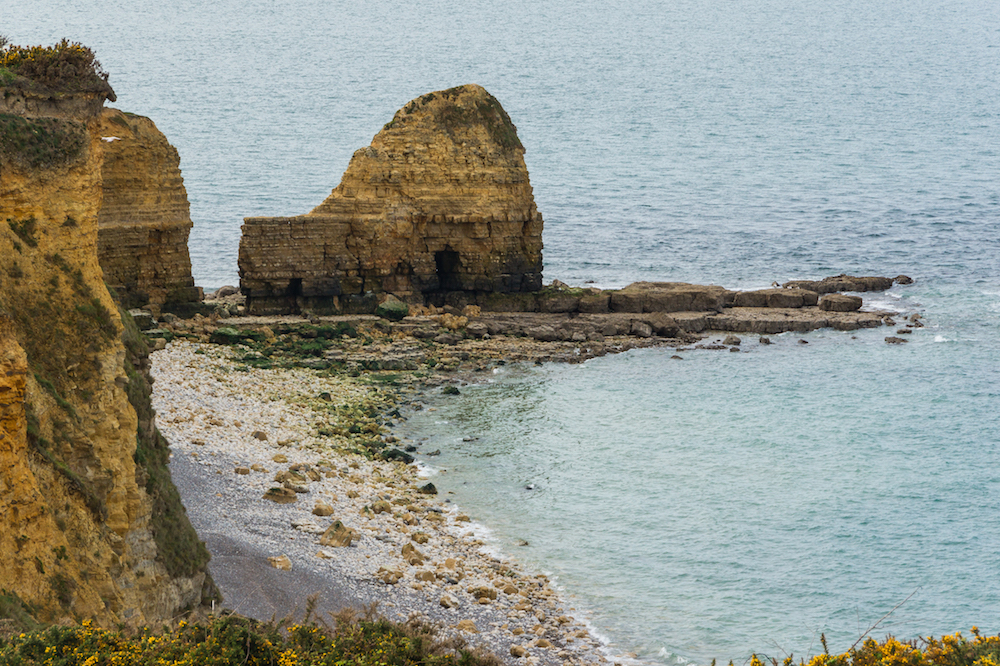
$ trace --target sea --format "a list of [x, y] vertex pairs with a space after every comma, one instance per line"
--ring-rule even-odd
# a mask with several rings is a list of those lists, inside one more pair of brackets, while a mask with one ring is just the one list
[[839, 274], [911, 276], [915, 283], [864, 297], [866, 306], [922, 317], [904, 345], [885, 344], [894, 329], [776, 335], [769, 346], [746, 334], [739, 353], [646, 348], [573, 365], [505, 366], [455, 396], [431, 396], [405, 427], [421, 448], [441, 494], [475, 518], [491, 549], [549, 575], [616, 653], [650, 664], [744, 663], [752, 652], [778, 659], [816, 654], [823, 634], [833, 652], [846, 650], [862, 636], [910, 638], [1000, 628], [1000, 8], [996, 0], [557, 0], [362, 2], [342, 0], [19, 0], [0, 9], [0, 32], [17, 44], [49, 44], [64, 37], [93, 47], [118, 95], [117, 108], [151, 117], [179, 151], [194, 224], [190, 245], [195, 280], [207, 289], [238, 283], [237, 250], [243, 216], [302, 214], [320, 203], [337, 184], [350, 159], [410, 98], [456, 85], [478, 82], [499, 99], [517, 126], [544, 228], [545, 280], [616, 288], [638, 280], [687, 281], [744, 289]]

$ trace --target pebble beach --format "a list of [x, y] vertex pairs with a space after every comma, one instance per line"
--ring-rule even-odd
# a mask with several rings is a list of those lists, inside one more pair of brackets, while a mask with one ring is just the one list
[[461, 635], [470, 646], [482, 648], [513, 664], [571, 664], [619, 661], [588, 629], [585, 618], [541, 573], [526, 571], [515, 562], [490, 551], [472, 518], [436, 493], [419, 464], [371, 459], [336, 433], [358, 428], [351, 415], [379, 411], [382, 427], [360, 422], [374, 434], [395, 441], [390, 428], [403, 420], [407, 409], [421, 408], [418, 385], [390, 391], [352, 378], [308, 369], [262, 369], [239, 365], [237, 348], [176, 340], [153, 354], [154, 402], [159, 428], [171, 445], [171, 472], [195, 528], [212, 554], [211, 572], [224, 598], [218, 607], [259, 619], [302, 618], [312, 597], [319, 615], [347, 608], [374, 608], [376, 612], [396, 621], [418, 620], [437, 626], [439, 638]]

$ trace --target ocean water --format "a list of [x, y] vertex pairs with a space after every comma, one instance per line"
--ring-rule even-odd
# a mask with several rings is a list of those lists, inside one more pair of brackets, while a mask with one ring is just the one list
[[494, 547], [553, 574], [615, 648], [655, 663], [743, 659], [754, 649], [778, 657], [816, 652], [822, 631], [840, 651], [898, 603], [907, 600], [872, 632], [911, 636], [970, 628], [1000, 632], [1000, 149], [1000, 4], [991, 1], [733, 0], [366, 3], [262, 0], [170, 3], [27, 0], [0, 10], [0, 32], [20, 44], [75, 39], [94, 47], [120, 97], [116, 107], [151, 117], [180, 151], [194, 222], [190, 248], [196, 281], [207, 288], [236, 283], [239, 229], [243, 216], [303, 214], [326, 198], [351, 158], [407, 100], [430, 91], [475, 81], [494, 93], [517, 124], [545, 230], [545, 278], [615, 287], [640, 279], [695, 281], [742, 289], [839, 273], [911, 275], [916, 283], [866, 298], [867, 305], [921, 313], [926, 325], [898, 347], [883, 342], [890, 330], [777, 336], [768, 348], [745, 335], [744, 353], [639, 351], [568, 366], [508, 369], [412, 418], [408, 430], [442, 452], [435, 482], [491, 531]]

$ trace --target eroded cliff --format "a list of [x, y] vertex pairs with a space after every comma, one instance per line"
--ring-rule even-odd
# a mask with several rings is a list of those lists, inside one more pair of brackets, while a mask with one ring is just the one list
[[0, 160], [0, 472], [0, 586], [21, 598], [43, 620], [94, 618], [103, 624], [147, 622], [170, 617], [185, 607], [198, 605], [213, 588], [206, 574], [207, 555], [187, 521], [166, 472], [166, 446], [152, 422], [144, 344], [131, 322], [123, 320], [103, 281], [97, 253], [98, 215], [102, 200], [102, 130], [92, 105], [74, 105], [71, 95], [65, 97], [69, 111], [56, 113], [62, 121], [5, 114]]
[[373, 309], [373, 294], [390, 293], [412, 302], [452, 292], [482, 293], [534, 291], [541, 287], [543, 219], [536, 208], [516, 128], [497, 100], [480, 86], [468, 85], [424, 95], [406, 104], [374, 138], [369, 147], [356, 151], [339, 185], [323, 203], [306, 215], [286, 218], [246, 218], [239, 253], [241, 284], [250, 313], [296, 312], [305, 309], [320, 312]]
[[100, 117], [100, 129], [104, 152], [102, 172], [103, 201], [98, 218], [98, 255], [107, 283], [116, 290], [122, 302], [130, 307], [199, 301], [199, 293], [192, 278], [188, 242], [191, 227], [190, 208], [179, 165], [179, 154], [149, 118], [105, 108]]

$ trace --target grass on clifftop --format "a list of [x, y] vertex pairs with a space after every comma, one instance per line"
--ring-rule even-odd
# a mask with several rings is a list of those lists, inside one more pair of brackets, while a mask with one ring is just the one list
[[83, 125], [72, 121], [49, 118], [27, 118], [10, 114], [0, 114], [0, 161], [9, 161], [23, 168], [38, 169], [74, 163], [83, 155], [86, 142], [86, 133]]
[[348, 612], [338, 615], [336, 629], [308, 620], [302, 624], [261, 623], [234, 615], [191, 624], [181, 621], [175, 630], [154, 631], [147, 628], [130, 634], [99, 629], [87, 621], [76, 627], [53, 626], [41, 631], [20, 634], [5, 640], [0, 636], [0, 666], [102, 666], [106, 665], [161, 666], [176, 664], [207, 666], [296, 666], [300, 665], [347, 666], [502, 666], [496, 657], [465, 649], [462, 640], [436, 641], [427, 626], [416, 624], [404, 625], [370, 617], [358, 621]]

